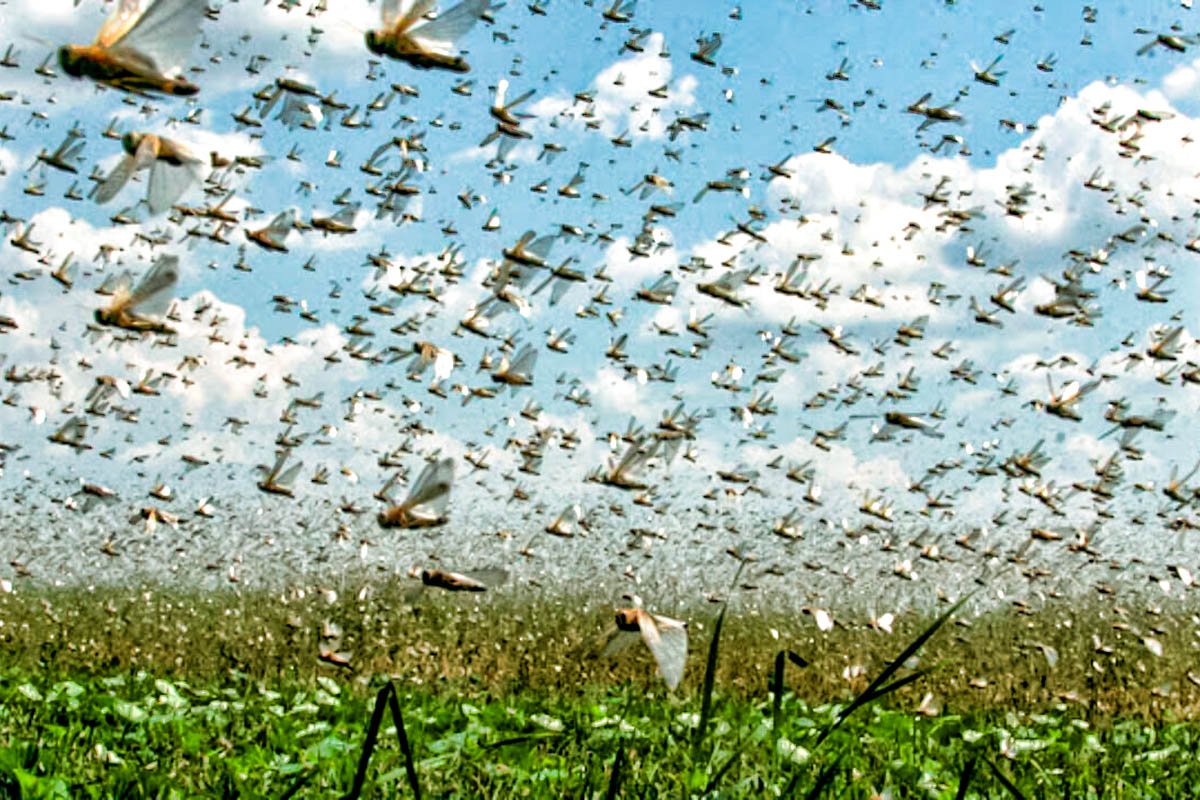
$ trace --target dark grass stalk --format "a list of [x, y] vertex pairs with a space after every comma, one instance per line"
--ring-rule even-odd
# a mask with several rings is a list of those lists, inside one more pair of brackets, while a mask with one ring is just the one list
[[526, 744], [542, 740], [558, 738], [562, 733], [551, 731], [545, 731], [536, 733], [522, 734], [480, 745], [481, 751], [486, 751], [505, 747], [518, 744]]
[[984, 760], [1003, 787], [1017, 800], [1026, 800], [1026, 796], [1020, 790], [1012, 781], [991, 759], [984, 757]]
[[705, 788], [705, 795], [712, 793], [732, 767], [740, 758], [745, 748], [744, 743], [739, 742], [735, 749], [725, 761], [713, 774]]
[[703, 679], [699, 720], [693, 743], [693, 762], [699, 762], [701, 754], [701, 750], [712, 711], [712, 698], [715, 684], [716, 670], [719, 654], [719, 641], [727, 607], [724, 603], [716, 619], [708, 651], [705, 674]]
[[814, 747], [818, 746], [835, 731], [858, 709], [892, 693], [924, 676], [929, 670], [919, 670], [891, 683], [887, 683], [897, 671], [925, 645], [929, 640], [972, 595], [968, 594], [953, 605], [935, 620], [904, 649], [901, 654], [891, 661], [872, 682], [839, 713], [833, 723], [825, 728], [818, 737]]
[[[807, 800], [815, 800], [820, 797], [830, 788], [840, 770], [840, 757], [832, 762], [819, 773], [817, 781], [805, 796]], [[792, 796], [799, 781], [800, 772], [796, 772], [780, 797], [788, 798]]]
[[397, 734], [401, 751], [405, 759], [405, 768], [407, 780], [415, 798], [420, 800], [421, 794], [412, 748], [405, 730], [402, 712], [398, 699], [395, 685], [390, 679], [379, 692], [369, 722], [362, 752], [350, 792], [344, 796], [344, 800], [357, 800], [361, 795], [370, 761], [371, 756], [377, 744], [378, 733], [383, 719], [385, 708], [390, 711]]
[[777, 741], [782, 720], [782, 703], [785, 690], [784, 672], [788, 661], [800, 668], [808, 667], [808, 662], [792, 650], [785, 649], [778, 652], [775, 656], [771, 688], [773, 697], [772, 708], [772, 740]]
[[626, 758], [625, 749], [622, 743], [619, 743], [611, 771], [608, 785], [605, 796], [606, 800], [615, 800], [619, 793], [623, 775], [623, 768]]
[[[722, 604], [721, 609], [716, 618], [708, 650], [705, 674], [703, 679], [699, 720], [693, 744], [693, 763], [699, 763], [703, 743], [712, 711], [712, 698], [714, 690], [721, 632], [728, 607], [728, 597]], [[730, 593], [734, 589], [746, 562], [741, 561], [730, 583]]]
[[293, 781], [283, 793], [279, 796], [281, 800], [289, 800], [296, 795], [307, 785], [314, 775], [315, 770], [305, 770], [297, 779]]
[[955, 800], [965, 800], [970, 785], [975, 773], [978, 761], [978, 756], [972, 756], [963, 767], [955, 797]]

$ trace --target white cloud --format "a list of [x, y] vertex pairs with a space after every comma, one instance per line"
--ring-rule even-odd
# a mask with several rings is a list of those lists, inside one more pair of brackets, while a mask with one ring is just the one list
[[[685, 112], [695, 107], [698, 82], [691, 74], [673, 79], [672, 59], [659, 57], [664, 41], [662, 34], [655, 32], [646, 39], [644, 51], [616, 61], [597, 74], [590, 86], [592, 100], [588, 103], [562, 94], [541, 98], [529, 107], [545, 129], [551, 119], [575, 128], [582, 128], [588, 120], [598, 121], [601, 134], [610, 138], [624, 132], [633, 140], [642, 139], [659, 140], [666, 137], [668, 126], [676, 114]], [[666, 87], [666, 98], [653, 97], [650, 93]]]

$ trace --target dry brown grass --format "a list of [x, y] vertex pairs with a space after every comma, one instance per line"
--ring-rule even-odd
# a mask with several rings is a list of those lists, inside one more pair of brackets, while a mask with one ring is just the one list
[[[633, 679], [659, 691], [648, 654], [633, 651], [616, 661], [594, 657], [612, 611], [606, 598], [511, 588], [475, 596], [428, 591], [411, 603], [404, 597], [409, 588], [346, 581], [335, 599], [311, 587], [278, 592], [237, 590], [189, 593], [162, 586], [53, 588], [25, 585], [0, 597], [0, 640], [5, 666], [65, 672], [107, 672], [142, 669], [199, 682], [235, 669], [267, 682], [283, 677], [306, 680], [339, 669], [317, 660], [321, 625], [328, 620], [342, 626], [340, 649], [352, 654], [350, 671], [366, 680], [376, 674], [473, 693], [501, 694], [518, 689], [566, 692]], [[1183, 600], [1154, 612], [1125, 610], [1110, 601], [1082, 600], [1062, 601], [1030, 615], [1005, 607], [953, 621], [922, 651], [922, 666], [938, 665], [933, 675], [898, 694], [896, 702], [915, 708], [929, 691], [934, 705], [949, 709], [984, 708], [1044, 709], [1065, 702], [1095, 717], [1194, 718], [1200, 715], [1200, 622]], [[809, 615], [760, 612], [734, 600], [723, 630], [717, 690], [765, 698], [775, 653], [786, 646], [810, 661], [808, 668], [788, 672], [788, 686], [810, 704], [844, 700], [860, 689], [929, 622], [933, 614], [902, 617], [891, 636], [859, 624], [820, 633]], [[692, 621], [691, 661], [681, 692], [697, 692], [715, 605], [681, 610]], [[1145, 637], [1161, 642], [1163, 656], [1153, 655]], [[1043, 645], [1057, 651], [1057, 665], [1051, 668]]]

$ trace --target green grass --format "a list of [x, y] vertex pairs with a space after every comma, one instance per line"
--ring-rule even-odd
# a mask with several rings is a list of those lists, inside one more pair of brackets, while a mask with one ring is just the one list
[[[342, 585], [334, 598], [310, 587], [276, 591], [236, 589], [189, 593], [163, 586], [70, 588], [21, 585], [11, 594], [0, 593], [0, 664], [57, 674], [146, 670], [162, 677], [200, 682], [219, 680], [232, 668], [270, 684], [337, 673], [317, 660], [322, 624], [337, 623], [356, 680], [383, 674], [440, 691], [445, 686], [500, 695], [531, 688], [551, 694], [565, 687], [605, 686], [635, 679], [658, 692], [653, 663], [643, 648], [632, 648], [619, 659], [596, 658], [605, 627], [611, 624], [614, 593], [574, 597], [518, 589], [467, 596], [428, 591], [414, 605], [404, 602], [408, 586], [387, 586], [365, 580]], [[1151, 607], [1128, 597], [1120, 602], [1073, 597], [1036, 610], [999, 606], [981, 613], [965, 606], [922, 650], [919, 667], [938, 665], [935, 677], [899, 691], [895, 702], [914, 709], [927, 691], [935, 703], [957, 708], [1042, 709], [1064, 701], [1090, 718], [1131, 717], [1151, 719], [1200, 717], [1200, 615], [1180, 600]], [[758, 699], [770, 686], [776, 653], [791, 649], [811, 666], [789, 670], [788, 685], [812, 703], [844, 702], [861, 690], [940, 613], [900, 615], [891, 636], [866, 627], [867, 614], [837, 611], [838, 627], [822, 634], [808, 615], [758, 610], [741, 594], [729, 599], [713, 681], [721, 691]], [[690, 656], [680, 693], [701, 692], [712, 631], [721, 606], [705, 604], [691, 607], [655, 607], [657, 612], [690, 621]], [[1161, 644], [1161, 657], [1149, 651], [1144, 641], [1151, 636]], [[1048, 647], [1058, 655], [1053, 666], [1045, 655]]]
[[[636, 649], [615, 660], [596, 659], [597, 638], [612, 614], [607, 604], [562, 596], [492, 593], [470, 597], [429, 593], [413, 607], [399, 590], [346, 588], [335, 596], [314, 591], [181, 593], [160, 587], [72, 589], [26, 586], [0, 598], [0, 797], [354, 797], [521, 797], [989, 797], [1183, 797], [1200, 784], [1196, 616], [1184, 606], [1136, 611], [1102, 603], [1074, 603], [1068, 612], [997, 609], [969, 616], [969, 604], [902, 618], [891, 637], [852, 622], [821, 635], [803, 615], [769, 614], [737, 601], [689, 609], [692, 658], [679, 691], [667, 693], [647, 652]], [[323, 623], [340, 625], [350, 668], [334, 668], [316, 659]], [[1160, 657], [1145, 646], [1149, 635], [1162, 645]]]
[[[896, 797], [955, 797], [968, 764], [979, 758], [966, 797], [1007, 797], [1006, 780], [1028, 797], [1186, 797], [1200, 781], [1196, 755], [1200, 724], [1125, 721], [1093, 726], [1064, 706], [1041, 714], [982, 712], [925, 717], [879, 704], [859, 712], [819, 742], [845, 706], [810, 706], [789, 693], [782, 701], [783, 722], [777, 732], [771, 729], [771, 700], [716, 696], [705, 757], [695, 760], [692, 745], [698, 713], [692, 698], [674, 699], [629, 683], [571, 694], [532, 692], [497, 697], [485, 692], [473, 697], [415, 687], [401, 688], [398, 697], [425, 797], [603, 797], [608, 788], [613, 764], [621, 752], [620, 796], [741, 797], [806, 796], [831, 766], [825, 796], [864, 797], [890, 789]], [[201, 687], [140, 672], [72, 679], [37, 677], [18, 671], [0, 676], [0, 792], [23, 797], [183, 797], [227, 795], [250, 797], [340, 797], [351, 789], [374, 699], [360, 687], [324, 678], [313, 684], [284, 682], [267, 687], [238, 673]], [[364, 796], [411, 796], [403, 757], [386, 716], [367, 776]]]

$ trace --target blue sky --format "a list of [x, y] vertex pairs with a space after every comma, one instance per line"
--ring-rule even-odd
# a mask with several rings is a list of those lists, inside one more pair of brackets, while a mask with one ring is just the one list
[[[51, 266], [75, 253], [76, 285], [65, 293], [36, 255], [8, 248], [0, 310], [18, 325], [0, 340], [6, 371], [53, 366], [56, 380], [3, 385], [0, 440], [9, 445], [0, 484], [37, 505], [86, 530], [158, 501], [200, 536], [207, 524], [190, 513], [205, 496], [230, 520], [248, 513], [298, 513], [327, 533], [340, 524], [375, 543], [373, 492], [392, 474], [377, 459], [404, 442], [411, 476], [432, 452], [459, 459], [451, 516], [456, 533], [377, 557], [393, 565], [431, 548], [442, 558], [470, 560], [479, 535], [511, 530], [511, 551], [572, 503], [598, 528], [677, 531], [672, 557], [696, 565], [722, 558], [723, 544], [690, 526], [700, 518], [729, 520], [751, 544], [786, 562], [798, 557], [769, 535], [774, 520], [796, 507], [811, 540], [878, 523], [867, 550], [930, 525], [948, 537], [987, 526], [1004, 550], [1020, 548], [1031, 528], [1106, 529], [1104, 554], [1128, 555], [1172, 522], [1196, 519], [1195, 505], [1169, 503], [1161, 484], [1192, 469], [1198, 388], [1182, 378], [1197, 362], [1194, 200], [1197, 72], [1193, 52], [1137, 51], [1156, 34], [1195, 28], [1183, 5], [925, 3], [744, 3], [736, 20], [732, 4], [639, 3], [631, 24], [603, 24], [599, 6], [548, 0], [544, 17], [511, 2], [459, 43], [473, 69], [465, 77], [370, 61], [361, 31], [378, 24], [378, 9], [358, 0], [308, 17], [309, 6], [223, 2], [190, 55], [198, 98], [135, 100], [79, 80], [33, 72], [55, 43], [90, 41], [111, 4], [8, 0], [0, 16], [20, 66], [3, 74], [14, 97], [0, 105], [3, 208], [27, 222]], [[100, 134], [115, 117], [117, 130], [160, 132], [198, 151], [263, 157], [264, 167], [208, 175], [233, 191], [240, 228], [260, 228], [287, 207], [303, 218], [331, 213], [342, 190], [364, 205], [353, 236], [292, 233], [287, 255], [258, 250], [233, 228], [227, 245], [182, 237], [196, 223], [167, 216], [114, 226], [108, 216], [146, 192], [142, 181], [105, 206], [62, 198], [70, 182], [115, 165], [120, 144]], [[127, 268], [137, 275], [164, 252], [181, 258], [176, 346], [84, 335], [104, 277]], [[493, 292], [484, 280], [525, 230], [554, 235], [566, 223], [587, 235], [558, 237], [547, 260], [613, 278], [571, 287], [557, 305], [525, 288], [528, 315], [507, 310], [493, 319], [491, 341], [460, 333], [458, 322]], [[623, 449], [631, 418], [649, 431], [680, 402], [700, 417], [692, 459], [656, 457], [648, 471], [657, 493], [643, 498], [583, 479]], [[532, 385], [470, 400], [436, 397], [404, 370], [414, 341], [430, 341], [461, 359], [444, 386], [496, 387], [479, 363], [486, 352], [498, 362], [505, 339], [539, 350]], [[326, 108], [318, 130], [290, 129], [272, 115], [251, 130], [233, 120], [258, 89], [285, 75], [335, 93], [371, 126], [343, 127], [345, 112]], [[420, 136], [427, 148], [407, 180], [422, 189], [405, 224], [377, 218], [359, 165], [390, 136]], [[92, 450], [78, 454], [45, 438], [78, 412], [101, 373], [136, 383], [149, 370], [172, 373], [158, 397], [132, 396], [137, 424], [90, 414]], [[1105, 401], [1126, 397], [1132, 414], [1174, 411], [1164, 432], [1142, 431], [1112, 500], [1067, 488], [1054, 511], [1032, 495], [1094, 480], [1093, 465], [1117, 451]], [[294, 409], [303, 465], [294, 501], [255, 492], [255, 465], [272, 461], [282, 410], [323, 391], [322, 407]], [[532, 88], [523, 140], [502, 164], [492, 163], [490, 87], [507, 78], [510, 99]], [[1050, 280], [1072, 265], [1073, 250], [1100, 314], [1089, 328], [1033, 313], [1055, 296]], [[387, 289], [453, 244], [463, 278], [433, 276], [440, 303]], [[1054, 388], [1107, 375], [1072, 423], [1035, 409]], [[805, 284], [841, 286], [825, 305], [772, 290], [797, 254], [815, 254]], [[87, 134], [77, 177], [31, 164], [76, 125]], [[1054, 457], [1040, 478], [986, 474], [1042, 439]], [[698, 285], [745, 268], [756, 275], [739, 309], [700, 293]], [[84, 512], [63, 509], [82, 481], [108, 484], [120, 495], [117, 505]], [[650, 257], [628, 254], [650, 203], [681, 203], [677, 216], [654, 221]], [[938, 436], [872, 434], [888, 410], [938, 424]], [[1137, 271], [1169, 271], [1167, 304], [1137, 300]], [[547, 430], [541, 475], [522, 474], [514, 440], [527, 441]], [[1175, 363], [1144, 356], [1158, 330], [1184, 326]], [[785, 469], [809, 460], [825, 504], [811, 507]], [[668, 272], [682, 284], [669, 305], [641, 302], [635, 293]], [[928, 106], [950, 105], [962, 120], [928, 125], [906, 109], [928, 92]], [[11, 544], [10, 558], [62, 558], [46, 537]], [[721, 33], [715, 67], [689, 59], [698, 38]], [[745, 192], [696, 192], [740, 167], [746, 169]], [[989, 294], [1024, 277], [1013, 315], [990, 303]], [[417, 87], [420, 97], [392, 97], [385, 110], [364, 110], [394, 82]], [[577, 339], [567, 355], [546, 348], [547, 331], [569, 328]], [[905, 347], [895, 342], [897, 328], [928, 316], [924, 336]], [[671, 193], [627, 192], [651, 172], [671, 180]], [[817, 328], [840, 325], [857, 354], [836, 351]], [[1001, 55], [999, 87], [974, 80], [974, 69]], [[673, 120], [708, 114], [706, 129], [668, 135]], [[813, 435], [846, 422], [845, 438], [818, 449]], [[685, 330], [690, 315], [713, 315], [706, 340]], [[728, 232], [757, 212], [761, 241]], [[92, 261], [101, 242], [119, 246], [122, 264]], [[384, 246], [395, 266], [384, 276], [365, 261]], [[584, 163], [579, 200], [556, 194]], [[620, 564], [619, 548], [588, 543], [603, 565]], [[275, 294], [305, 302], [313, 316], [275, 307]], [[717, 471], [755, 471], [750, 493]], [[779, 409], [771, 416], [745, 406], [766, 391]], [[899, 399], [895, 387], [910, 367], [921, 384]], [[865, 500], [893, 508], [891, 524], [863, 510]], [[358, 340], [346, 330], [359, 314], [375, 335]], [[944, 226], [949, 208], [973, 212], [961, 228]], [[975, 321], [972, 296], [1004, 325]], [[145, 495], [160, 480], [174, 489], [169, 502]], [[473, 470], [463, 455], [486, 451], [489, 470]], [[676, 381], [638, 380], [671, 363]], [[531, 399], [545, 409], [536, 423], [518, 414]], [[766, 165], [785, 161], [790, 177], [764, 178]], [[1029, 196], [1021, 216], [1005, 207], [1014, 192]], [[611, 342], [625, 334], [624, 360], [605, 356]], [[739, 374], [737, 392], [714, 385], [720, 375]], [[379, 364], [352, 358], [348, 349], [384, 354]], [[367, 310], [395, 296], [394, 317]], [[160, 232], [170, 243], [152, 247], [135, 237]], [[710, 267], [703, 274], [679, 269], [698, 256]], [[347, 413], [356, 391], [379, 396]], [[414, 314], [418, 332], [388, 332]], [[220, 558], [254, 560], [234, 544]], [[321, 466], [331, 474], [324, 487], [308, 480]], [[149, 569], [153, 547], [128, 560]], [[537, 157], [547, 143], [563, 149], [553, 160]], [[456, 197], [467, 190], [481, 197], [466, 209]], [[805, 354], [797, 364], [782, 359], [778, 348]], [[348, 503], [372, 512], [358, 516], [336, 510]], [[341, 168], [325, 166], [331, 149], [341, 152]], [[480, 229], [496, 208], [500, 230]], [[198, 185], [181, 202], [205, 202]], [[212, 462], [190, 470], [184, 454]], [[845, 58], [847, 80], [829, 79]], [[944, 203], [926, 204], [941, 182]], [[532, 498], [511, 503], [514, 485]]]

